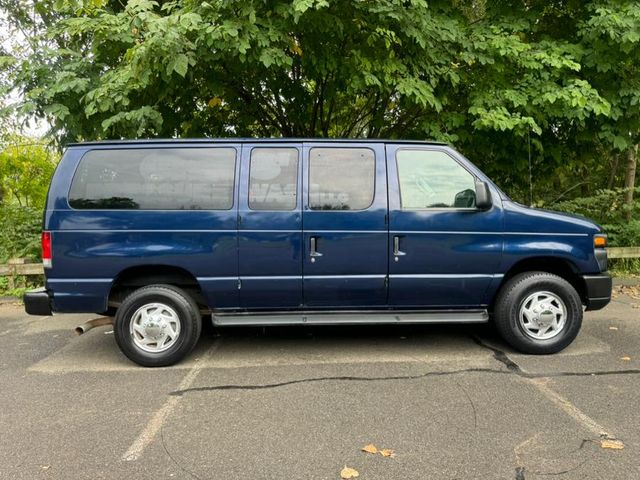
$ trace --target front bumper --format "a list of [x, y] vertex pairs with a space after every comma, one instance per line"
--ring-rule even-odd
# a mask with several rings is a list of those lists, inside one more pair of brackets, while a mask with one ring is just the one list
[[600, 273], [602, 274], [590, 275], [584, 275], [583, 278], [586, 288], [586, 310], [597, 310], [606, 306], [611, 301], [612, 285], [612, 277], [607, 273]]
[[25, 293], [23, 299], [26, 313], [32, 315], [47, 316], [52, 315], [51, 300], [47, 290], [43, 287], [37, 289], [31, 290]]

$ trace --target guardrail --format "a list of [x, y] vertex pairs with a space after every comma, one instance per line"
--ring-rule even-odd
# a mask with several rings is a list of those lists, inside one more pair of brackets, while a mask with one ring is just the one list
[[[28, 263], [28, 260], [24, 259], [10, 259], [7, 264], [0, 265], [0, 277], [5, 275], [8, 279], [8, 289], [14, 289], [16, 286], [16, 281], [17, 277], [22, 276], [22, 277], [34, 275], [44, 275], [44, 269], [42, 263]], [[27, 283], [23, 281], [23, 288]]]
[[609, 259], [632, 258], [640, 258], [640, 247], [611, 247], [607, 249], [608, 257]]
[[[8, 263], [0, 266], [0, 276], [7, 276], [10, 289], [15, 288], [16, 277], [20, 276], [43, 275], [44, 273], [43, 265], [40, 263], [30, 263], [25, 259], [11, 259]], [[640, 258], [640, 247], [611, 247], [607, 249], [609, 259], [636, 258]]]

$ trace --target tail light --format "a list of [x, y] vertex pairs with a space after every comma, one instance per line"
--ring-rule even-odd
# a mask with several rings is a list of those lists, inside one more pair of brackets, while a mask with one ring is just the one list
[[52, 268], [52, 253], [51, 236], [51, 232], [43, 231], [41, 236], [42, 256], [43, 266], [46, 268]]

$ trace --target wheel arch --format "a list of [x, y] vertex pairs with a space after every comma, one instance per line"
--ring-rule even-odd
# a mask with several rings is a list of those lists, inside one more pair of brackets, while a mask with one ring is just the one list
[[490, 305], [492, 310], [495, 301], [499, 293], [507, 282], [516, 275], [527, 272], [539, 271], [556, 275], [562, 278], [572, 285], [580, 297], [583, 303], [586, 302], [587, 295], [585, 282], [580, 274], [577, 266], [569, 260], [561, 257], [551, 256], [536, 256], [519, 260], [510, 267], [504, 275], [492, 298]]
[[201, 286], [196, 277], [185, 268], [167, 264], [148, 264], [144, 265], [138, 265], [126, 268], [117, 274], [112, 283], [109, 294], [108, 301], [109, 308], [117, 308], [127, 295], [137, 289], [148, 285], [159, 284], [172, 285], [182, 289], [191, 295], [199, 306], [206, 306], [206, 301], [202, 293]]

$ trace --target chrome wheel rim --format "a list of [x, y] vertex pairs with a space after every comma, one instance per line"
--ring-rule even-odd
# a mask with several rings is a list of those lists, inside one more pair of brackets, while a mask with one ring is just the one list
[[181, 324], [178, 316], [174, 309], [165, 304], [159, 303], [150, 303], [142, 306], [136, 310], [132, 317], [130, 324], [130, 335], [136, 347], [146, 352], [153, 353], [157, 353], [165, 351], [170, 348], [175, 344], [179, 337], [181, 329]]
[[567, 310], [565, 305], [561, 298], [552, 292], [546, 291], [540, 291], [530, 295], [525, 299], [521, 305], [519, 315], [519, 322], [524, 333], [531, 337], [538, 340], [546, 340], [554, 337], [560, 333], [565, 327], [567, 315]]

